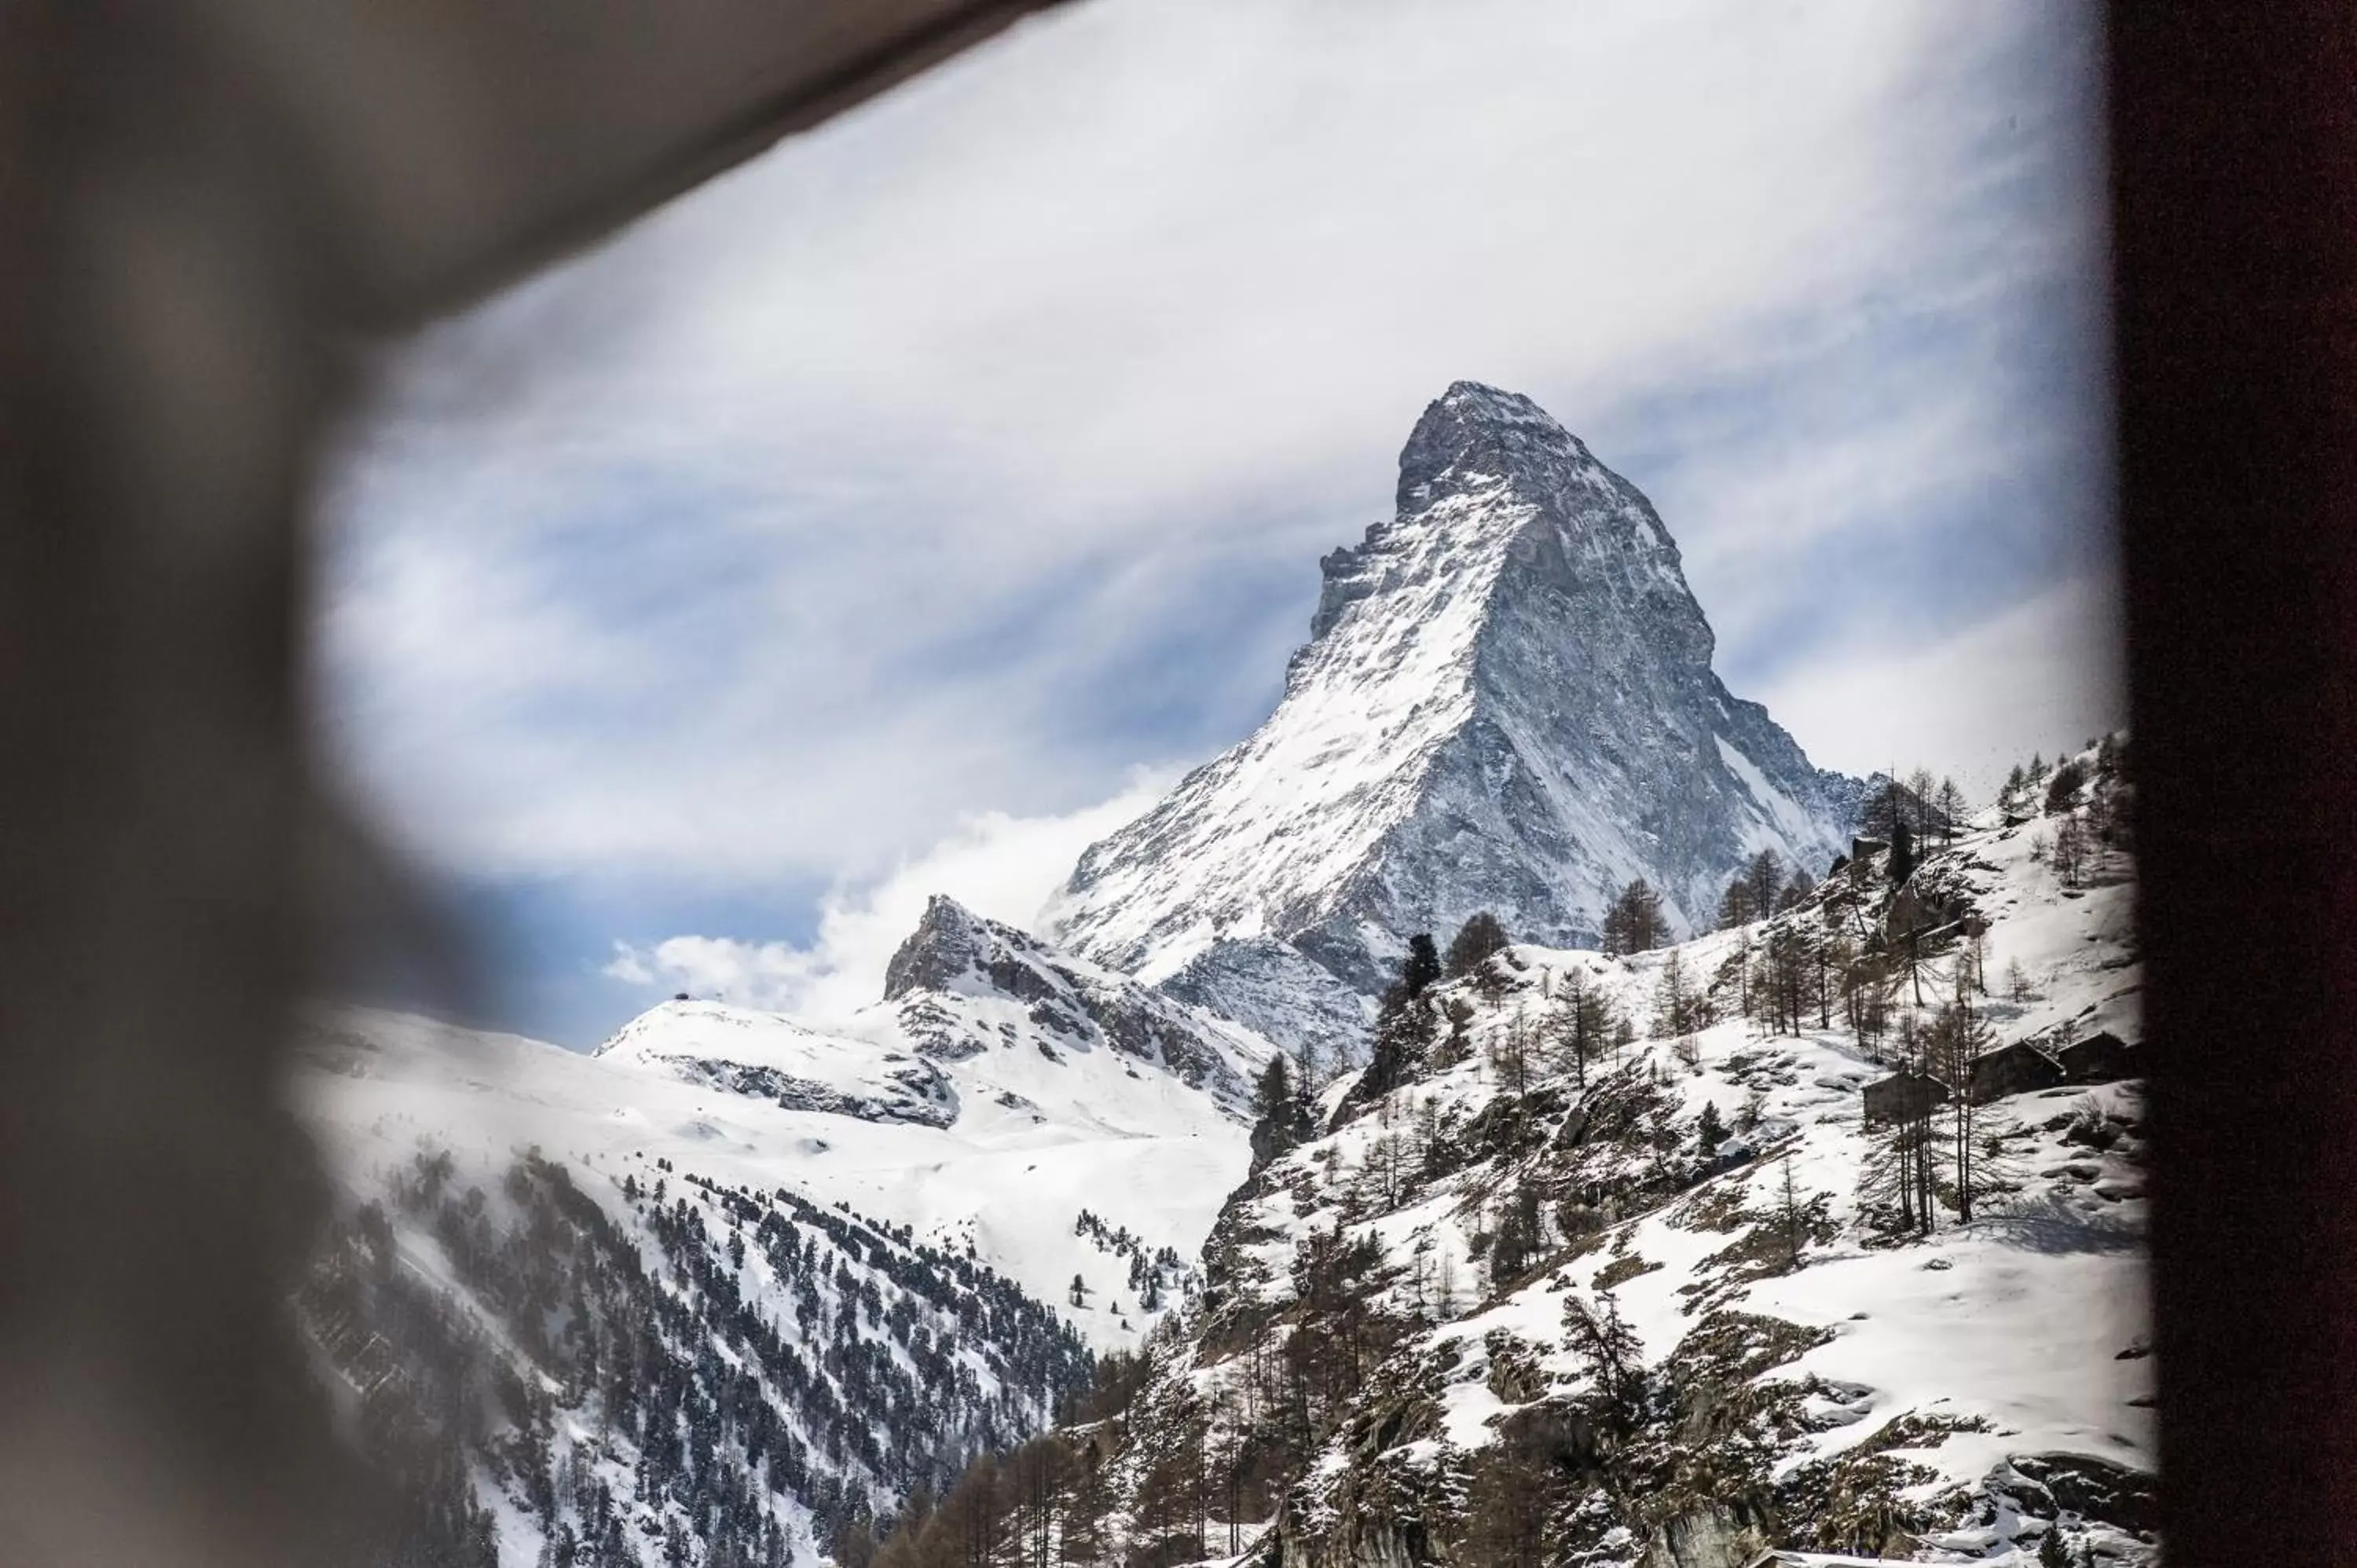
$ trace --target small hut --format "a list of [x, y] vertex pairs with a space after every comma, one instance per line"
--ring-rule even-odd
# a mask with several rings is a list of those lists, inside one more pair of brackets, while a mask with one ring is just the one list
[[2018, 1042], [1985, 1054], [1972, 1060], [1967, 1076], [1967, 1092], [1974, 1104], [1984, 1104], [2016, 1094], [2057, 1087], [2066, 1081], [2064, 1069], [2052, 1055], [2027, 1042]]
[[2098, 1031], [2056, 1052], [2056, 1058], [2064, 1071], [2067, 1082], [2073, 1084], [2098, 1084], [2139, 1076], [2141, 1070], [2136, 1048], [2108, 1031]]
[[1904, 1069], [1889, 1077], [1866, 1085], [1863, 1090], [1864, 1123], [1868, 1126], [1894, 1125], [1923, 1118], [1949, 1100], [1948, 1086], [1926, 1075]]

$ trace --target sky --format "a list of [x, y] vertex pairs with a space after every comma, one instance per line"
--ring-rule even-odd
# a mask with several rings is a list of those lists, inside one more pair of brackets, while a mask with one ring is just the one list
[[586, 1048], [673, 989], [834, 1016], [877, 997], [884, 961], [936, 890], [1025, 924], [1084, 847], [1267, 715], [1317, 596], [1318, 558], [1389, 512], [1398, 449], [1424, 405], [1461, 377], [1529, 392], [1649, 496], [1678, 541], [1730, 687], [1764, 703], [1819, 764], [1857, 772], [1921, 764], [1985, 789], [2014, 761], [2075, 744], [2121, 718], [2109, 508], [2096, 23], [2092, 5], [1836, 0], [1078, 0], [695, 190], [610, 242], [392, 351], [334, 466], [317, 654], [331, 750], [348, 794], [489, 952], [497, 983], [470, 1018]]

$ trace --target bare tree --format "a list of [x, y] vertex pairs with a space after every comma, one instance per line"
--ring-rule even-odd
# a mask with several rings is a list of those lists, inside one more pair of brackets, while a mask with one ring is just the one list
[[1792, 1152], [1788, 1149], [1780, 1162], [1779, 1223], [1786, 1247], [1788, 1271], [1797, 1271], [1800, 1265], [1806, 1218], [1796, 1190], [1792, 1171]]
[[2083, 886], [2093, 855], [2091, 835], [2083, 819], [2075, 813], [2062, 816], [2057, 826], [2049, 849], [2050, 863], [2062, 886], [2068, 889], [2076, 889]]
[[1910, 771], [1905, 782], [1909, 809], [1911, 814], [1911, 825], [1919, 843], [1933, 824], [1931, 820], [1933, 810], [1932, 802], [1937, 787], [1928, 769], [1919, 766]]
[[1602, 931], [1605, 952], [1616, 954], [1629, 954], [1648, 951], [1660, 945], [1666, 932], [1658, 896], [1642, 876], [1630, 882], [1615, 898], [1605, 918]]
[[1960, 976], [1951, 997], [1925, 1036], [1926, 1057], [1932, 1074], [1950, 1088], [1946, 1154], [1952, 1201], [1960, 1221], [1970, 1222], [1982, 1185], [1975, 1135], [1976, 1110], [1970, 1089], [1973, 1064], [1989, 1044], [1989, 1032], [1974, 1007], [1975, 992], [1969, 981]]
[[1680, 950], [1672, 950], [1663, 968], [1656, 990], [1657, 1018], [1656, 1034], [1674, 1039], [1679, 1058], [1690, 1066], [1699, 1066], [1700, 1053], [1696, 1032], [1703, 1025], [1704, 998], [1688, 977]]
[[1781, 858], [1771, 849], [1762, 849], [1748, 864], [1745, 874], [1751, 906], [1757, 918], [1765, 918], [1776, 911], [1778, 893], [1785, 882], [1786, 873]]

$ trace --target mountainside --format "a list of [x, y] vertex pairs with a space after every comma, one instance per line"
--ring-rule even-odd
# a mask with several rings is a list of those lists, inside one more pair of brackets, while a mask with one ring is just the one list
[[[2110, 745], [2058, 770], [2042, 820], [2017, 799], [1909, 865], [1876, 849], [1765, 920], [1629, 959], [1520, 944], [1399, 1005], [1385, 1037], [1401, 1043], [1393, 1087], [1370, 1097], [1346, 1074], [1308, 1103], [1267, 1107], [1264, 1159], [1222, 1212], [1209, 1252], [1207, 1291], [1050, 1439], [1017, 1452], [1058, 1537], [1085, 1560], [1171, 1564], [1222, 1558], [1266, 1568], [1475, 1568], [1546, 1563], [1644, 1568], [1750, 1568], [1758, 1562], [2150, 1563], [2156, 1440], [2145, 1326], [2137, 994], [2122, 753]], [[974, 1517], [971, 1475], [877, 1568], [932, 1568]], [[1038, 1521], [1019, 1498], [998, 1526], [1019, 1541]], [[1931, 1084], [1912, 1109], [1889, 1096]]]
[[1213, 1213], [1246, 1168], [1245, 1086], [1271, 1048], [1237, 1027], [937, 899], [892, 965], [889, 996], [835, 1031], [713, 1002], [669, 1002], [631, 1022], [593, 1057], [387, 1014], [346, 1011], [321, 1019], [304, 1052], [298, 1102], [338, 1157], [344, 1223], [303, 1294], [304, 1319], [358, 1437], [409, 1480], [435, 1563], [535, 1564], [561, 1542], [580, 1564], [805, 1563], [840, 1530], [953, 1476], [972, 1456], [1033, 1434], [1088, 1380], [1092, 1350], [1126, 1346], [1200, 1285], [1197, 1261]]
[[1022, 1042], [1052, 1063], [1061, 1052], [1108, 1050], [1159, 1068], [1233, 1113], [1246, 1101], [1249, 1076], [1273, 1049], [1265, 1039], [1236, 1024], [1051, 947], [1005, 924], [978, 917], [938, 895], [887, 968], [885, 997], [896, 1030], [926, 1055], [952, 1062]]
[[[1611, 893], [1640, 875], [1655, 885], [1674, 929], [1705, 924], [1727, 877], [1761, 848], [1817, 871], [1846, 845], [1862, 786], [1815, 768], [1760, 705], [1733, 699], [1710, 667], [1714, 636], [1684, 582], [1677, 548], [1645, 498], [1527, 398], [1462, 381], [1427, 409], [1402, 452], [1396, 515], [1322, 563], [1326, 580], [1308, 643], [1294, 656], [1279, 707], [1251, 738], [1188, 778], [1148, 815], [1087, 851], [1047, 916], [1057, 940], [1078, 953], [1154, 982], [1197, 964], [1196, 995], [1215, 999], [1222, 973], [1284, 962], [1269, 947], [1282, 942], [1364, 994], [1380, 988], [1411, 932], [1451, 929], [1478, 909], [1494, 910], [1517, 936], [1561, 945], [1595, 945]], [[1258, 946], [1248, 963], [1226, 959], [1225, 944]]]
[[[889, 963], [876, 1004], [828, 1026], [684, 995], [646, 1011], [590, 1056], [378, 1012], [323, 1015], [306, 1039], [296, 1104], [335, 1158], [335, 1225], [296, 1305], [347, 1431], [402, 1482], [402, 1534], [418, 1568], [1750, 1568], [1823, 1553], [2140, 1568], [2152, 1555], [2150, 1370], [2140, 1333], [2143, 1209], [2126, 748], [2118, 739], [2022, 779], [1970, 822], [1905, 789], [1818, 770], [1762, 708], [1727, 693], [1675, 546], [1646, 499], [1528, 399], [1461, 381], [1426, 412], [1402, 455], [1396, 516], [1326, 559], [1323, 598], [1268, 722], [1080, 861], [1035, 937], [937, 897]], [[1613, 894], [1637, 877], [1656, 888], [1674, 947], [1612, 957], [1593, 950]], [[1764, 918], [1696, 936], [1718, 909]]]

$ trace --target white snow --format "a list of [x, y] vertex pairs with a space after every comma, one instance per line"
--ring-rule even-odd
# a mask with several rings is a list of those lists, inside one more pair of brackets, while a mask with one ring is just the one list
[[[409, 1015], [344, 1009], [321, 1021], [318, 1044], [296, 1085], [303, 1110], [325, 1133], [352, 1189], [364, 1194], [429, 1140], [482, 1176], [494, 1176], [524, 1148], [615, 1178], [661, 1160], [723, 1185], [790, 1189], [824, 1206], [842, 1203], [870, 1222], [912, 1227], [918, 1239], [965, 1249], [1062, 1313], [1096, 1347], [1130, 1345], [1152, 1320], [1125, 1293], [1127, 1264], [1072, 1232], [1082, 1208], [1191, 1260], [1249, 1160], [1245, 1129], [1206, 1095], [1157, 1069], [1110, 1051], [1066, 1052], [1051, 1062], [1027, 1038], [957, 1062], [920, 1064], [948, 1080], [960, 1111], [949, 1127], [796, 1109], [682, 1077], [679, 1062], [701, 1049], [788, 1070], [851, 1094], [881, 1093], [894, 1070], [920, 1061], [878, 1016], [864, 1021], [881, 1039], [823, 1035], [776, 1015], [694, 1003], [664, 1004], [633, 1023], [594, 1058], [513, 1036], [469, 1032]], [[1093, 1287], [1088, 1306], [1074, 1308], [1065, 1297], [1075, 1273]]]
[[[1484, 1446], [1509, 1407], [1486, 1385], [1484, 1337], [1501, 1328], [1537, 1349], [1555, 1389], [1579, 1388], [1587, 1373], [1562, 1339], [1566, 1299], [1599, 1300], [1598, 1272], [1618, 1265], [1613, 1298], [1652, 1362], [1665, 1359], [1706, 1313], [1724, 1305], [1830, 1333], [1829, 1340], [1766, 1376], [1823, 1381], [1809, 1407], [1820, 1428], [1785, 1443], [1781, 1471], [1841, 1454], [1910, 1413], [1951, 1426], [1943, 1439], [1895, 1450], [1933, 1473], [1918, 1498], [1976, 1487], [2013, 1454], [2083, 1454], [2149, 1473], [2158, 1462], [2146, 1305], [2142, 1182], [2134, 1162], [2066, 1141], [2061, 1122], [2086, 1109], [2140, 1122], [2140, 1092], [2133, 1081], [2013, 1095], [1979, 1111], [1979, 1137], [2001, 1136], [2010, 1186], [1967, 1225], [1949, 1216], [1928, 1241], [1872, 1245], [1860, 1222], [1858, 1179], [1870, 1150], [1858, 1090], [1887, 1073], [1840, 1027], [1771, 1037], [1738, 1018], [1700, 1031], [1701, 1068], [1690, 1070], [1661, 1039], [1640, 1042], [1629, 1061], [1654, 1063], [1690, 1118], [1708, 1102], [1731, 1124], [1753, 1085], [1767, 1083], [1750, 1143], [1761, 1155], [1607, 1232], [1600, 1245], [1485, 1304], [1470, 1251], [1480, 1206], [1507, 1190], [1512, 1173], [1478, 1165], [1389, 1210], [1364, 1196], [1371, 1156], [1431, 1099], [1469, 1117], [1500, 1092], [1485, 1049], [1576, 969], [1644, 1026], [1668, 951], [1620, 960], [1523, 945], [1511, 952], [1523, 989], [1476, 1021], [1474, 1058], [1394, 1091], [1389, 1105], [1285, 1156], [1313, 1179], [1307, 1204], [1282, 1180], [1252, 1217], [1282, 1239], [1257, 1250], [1267, 1299], [1284, 1299], [1293, 1246], [1314, 1228], [1373, 1234], [1424, 1294], [1448, 1261], [1458, 1298], [1429, 1337], [1465, 1356], [1443, 1394], [1442, 1438], [1458, 1449]], [[2043, 860], [2040, 826], [1975, 830], [1929, 858], [1962, 877], [1989, 918], [1984, 1014], [1999, 1045], [2030, 1037], [2061, 1043], [2104, 1027], [2135, 1040], [2141, 972], [2131, 950], [2133, 888], [2116, 854], [2089, 887], [2064, 889]], [[1752, 1215], [1773, 1211], [1787, 1159], [1797, 1197], [1825, 1198], [1836, 1239], [1809, 1247], [1800, 1270], [1744, 1277], [1711, 1259], [1736, 1238], [1700, 1223], [1698, 1204], [1739, 1197]], [[1706, 936], [1675, 950], [1691, 979], [1704, 982], [1752, 930]], [[2007, 1560], [2015, 1520], [1972, 1546], [1969, 1554]], [[2030, 992], [2018, 1003], [2001, 993], [2007, 967], [2018, 964]], [[1790, 1562], [1835, 1564], [1846, 1559], [1793, 1554]]]

